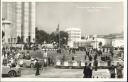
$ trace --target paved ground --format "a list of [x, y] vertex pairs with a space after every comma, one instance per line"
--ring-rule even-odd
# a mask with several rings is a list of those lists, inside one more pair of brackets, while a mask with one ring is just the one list
[[[40, 74], [39, 76], [35, 76], [35, 72], [34, 68], [33, 70], [29, 68], [28, 68], [24, 70], [22, 70], [22, 74], [21, 78], [82, 78], [83, 76], [83, 69], [62, 69], [51, 67], [47, 67], [49, 68], [44, 68], [43, 72], [41, 69]], [[93, 78], [98, 78], [96, 77], [101, 78], [109, 78], [110, 74], [109, 76], [109, 73], [107, 69], [100, 69], [96, 71], [93, 71]]]

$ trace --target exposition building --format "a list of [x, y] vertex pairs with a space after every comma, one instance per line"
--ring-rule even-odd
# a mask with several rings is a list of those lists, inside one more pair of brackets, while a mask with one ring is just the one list
[[104, 47], [124, 47], [124, 40], [123, 33], [116, 33], [105, 35], [95, 35], [97, 34], [93, 35], [85, 35], [83, 40], [81, 37], [82, 36], [81, 33], [81, 29], [77, 28], [67, 28], [65, 31], [67, 32], [69, 36], [68, 39], [68, 44], [69, 48], [74, 48], [83, 47], [87, 47], [98, 48], [101, 46], [98, 44], [102, 43], [100, 44]]
[[30, 42], [34, 43], [35, 41], [35, 3], [31, 2], [3, 2], [2, 5], [2, 32], [4, 33], [4, 37], [2, 39], [3, 44], [9, 44], [24, 43]]

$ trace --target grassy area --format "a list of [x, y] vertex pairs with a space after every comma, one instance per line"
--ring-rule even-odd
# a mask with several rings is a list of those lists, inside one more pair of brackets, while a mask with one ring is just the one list
[[[64, 56], [62, 55], [65, 55], [65, 60], [71, 60], [74, 55], [75, 59], [75, 60], [79, 61], [80, 60], [84, 60], [84, 56], [86, 55], [84, 51], [76, 51], [76, 54], [69, 54], [68, 51], [64, 51], [60, 54], [55, 51], [47, 51], [48, 56], [53, 56], [54, 59], [60, 59]], [[36, 51], [32, 50], [29, 50], [30, 55], [35, 58], [37, 57], [38, 58], [43, 58], [44, 51], [42, 50], [34, 50]], [[27, 53], [27, 50], [23, 50], [25, 51], [21, 51]]]
[[[65, 61], [73, 60], [72, 59], [73, 56], [76, 61], [81, 61], [79, 60], [85, 61], [85, 55], [86, 55], [85, 51], [76, 51], [76, 53], [74, 54], [69, 54], [69, 52], [67, 51], [62, 51], [62, 53], [60, 54], [58, 53], [54, 50], [50, 51], [47, 51], [48, 56], [53, 56], [51, 57], [55, 59], [53, 60], [60, 60], [64, 57], [62, 56], [65, 55]], [[42, 50], [34, 50], [36, 51], [32, 50], [29, 50], [30, 54], [33, 58], [37, 58], [35, 57], [42, 59], [43, 59], [43, 57], [44, 51]], [[25, 51], [21, 51], [27, 53], [27, 50], [23, 50]], [[104, 54], [109, 55], [108, 53], [104, 53]], [[91, 54], [92, 56], [95, 54]], [[87, 59], [89, 58], [87, 57], [86, 57]], [[114, 59], [115, 61], [115, 58]]]

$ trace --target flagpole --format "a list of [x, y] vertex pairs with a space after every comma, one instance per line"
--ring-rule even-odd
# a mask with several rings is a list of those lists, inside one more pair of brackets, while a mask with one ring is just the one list
[[[59, 31], [59, 49], [60, 47], [60, 29]], [[59, 25], [58, 23], [58, 27], [59, 29]]]

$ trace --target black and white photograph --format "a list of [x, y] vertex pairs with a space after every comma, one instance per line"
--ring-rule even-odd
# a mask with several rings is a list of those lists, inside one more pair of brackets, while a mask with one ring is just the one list
[[125, 73], [125, 63], [127, 63], [127, 58], [126, 47], [126, 37], [125, 39], [126, 28], [124, 17], [125, 10], [123, 1], [117, 2], [75, 2], [10, 2], [2, 1], [1, 12], [1, 35], [2, 33], [1, 42], [1, 73], [2, 79], [9, 79], [7, 78], [16, 79], [25, 79], [29, 78], [33, 79], [40, 78], [38, 79], [56, 78], [60, 78], [67, 79], [65, 78], [91, 79], [104, 79], [121, 80], [126, 78], [125, 74], [127, 71]]

